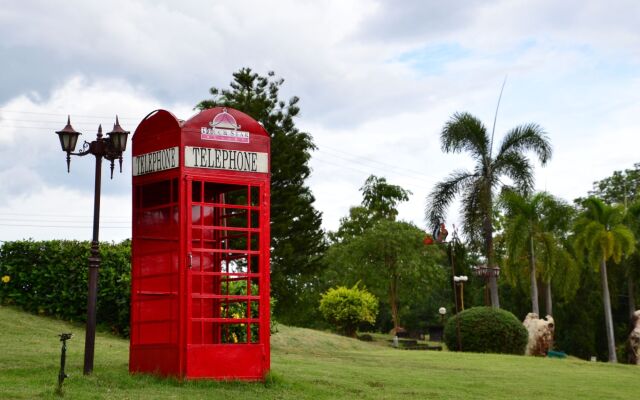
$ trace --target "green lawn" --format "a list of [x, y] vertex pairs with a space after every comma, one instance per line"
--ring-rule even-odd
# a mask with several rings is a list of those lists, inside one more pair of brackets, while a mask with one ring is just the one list
[[211, 382], [207, 381], [182, 382], [175, 380], [128, 374], [128, 341], [105, 334], [98, 334], [96, 341], [95, 371], [91, 377], [82, 376], [83, 339], [84, 332], [81, 326], [35, 316], [6, 307], [0, 307], [0, 399], [58, 398], [54, 393], [59, 365], [60, 345], [57, 334], [72, 331], [75, 337], [68, 342], [67, 372], [71, 375], [65, 382], [65, 399], [298, 399], [510, 399], [637, 399], [640, 367], [579, 361], [496, 355], [462, 354], [447, 352], [398, 350], [311, 330], [280, 326], [277, 334], [272, 337], [272, 374], [268, 383]]

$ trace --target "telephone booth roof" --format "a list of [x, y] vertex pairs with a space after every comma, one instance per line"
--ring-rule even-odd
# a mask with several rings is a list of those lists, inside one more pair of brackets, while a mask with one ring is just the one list
[[156, 110], [147, 115], [138, 126], [132, 139], [133, 145], [132, 151], [134, 159], [133, 173], [134, 177], [177, 168], [189, 168], [193, 172], [195, 167], [199, 172], [237, 174], [270, 175], [270, 135], [260, 123], [245, 113], [231, 108], [217, 107], [199, 112], [186, 121], [180, 120], [167, 110]]
[[[235, 120], [236, 129], [249, 132], [252, 134], [270, 137], [268, 133], [260, 123], [248, 115], [240, 111], [234, 109], [222, 107], [215, 107], [213, 108], [204, 110], [194, 115], [186, 121], [180, 120], [172, 113], [163, 109], [157, 109], [148, 114], [141, 122], [134, 133], [134, 137], [140, 132], [160, 127], [165, 130], [168, 129], [192, 129], [197, 130], [210, 127], [212, 122], [220, 122], [221, 128], [232, 128], [231, 125]], [[224, 114], [231, 116], [233, 118], [227, 118]]]
[[234, 109], [221, 107], [216, 107], [210, 109], [204, 110], [193, 116], [182, 125], [183, 129], [193, 128], [198, 129], [202, 127], [210, 127], [212, 123], [224, 128], [233, 129], [237, 129], [259, 135], [269, 136], [267, 132], [261, 124], [248, 115], [240, 111]]

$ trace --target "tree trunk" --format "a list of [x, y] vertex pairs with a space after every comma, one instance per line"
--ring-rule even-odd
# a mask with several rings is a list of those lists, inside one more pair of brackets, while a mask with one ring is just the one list
[[494, 308], [500, 308], [499, 298], [498, 293], [497, 278], [493, 269], [494, 265], [493, 236], [493, 229], [491, 219], [491, 208], [484, 220], [483, 226], [485, 234], [486, 256], [487, 266], [491, 271], [489, 277], [489, 286], [491, 302], [491, 306]]
[[551, 280], [549, 279], [546, 283], [545, 297], [546, 315], [553, 316], [552, 292], [551, 285]]
[[606, 262], [603, 258], [600, 265], [601, 275], [602, 293], [606, 328], [609, 357], [609, 362], [613, 363], [617, 363], [617, 358], [615, 346], [615, 341], [613, 328], [612, 313], [608, 283]]
[[390, 303], [391, 307], [391, 313], [392, 319], [394, 326], [394, 331], [397, 335], [397, 330], [399, 326], [398, 314], [397, 293], [397, 279], [398, 281], [397, 273], [393, 272], [392, 271], [392, 275], [390, 283], [389, 298]]
[[631, 273], [629, 273], [628, 278], [628, 290], [629, 312], [629, 317], [632, 319], [636, 310], [635, 289], [634, 284], [635, 286], [635, 282]]
[[538, 293], [537, 281], [536, 276], [536, 261], [535, 257], [534, 248], [533, 236], [531, 234], [530, 239], [530, 251], [529, 256], [530, 272], [531, 292], [532, 312], [540, 316], [539, 308]]
[[494, 308], [500, 308], [499, 296], [498, 295], [497, 276], [493, 275], [489, 277], [489, 286], [491, 301], [491, 306]]

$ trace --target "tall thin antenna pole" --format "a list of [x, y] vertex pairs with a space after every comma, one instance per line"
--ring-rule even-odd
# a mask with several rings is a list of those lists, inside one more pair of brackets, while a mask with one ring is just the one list
[[504, 88], [507, 80], [508, 74], [506, 74], [501, 89], [497, 105], [496, 110], [494, 117], [490, 147], [490, 159], [492, 155], [494, 136], [495, 130], [498, 112], [503, 91]]

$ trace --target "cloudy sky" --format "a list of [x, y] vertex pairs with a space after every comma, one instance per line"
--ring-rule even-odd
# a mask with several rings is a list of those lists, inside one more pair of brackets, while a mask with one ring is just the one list
[[[585, 195], [595, 181], [640, 161], [640, 129], [635, 121], [640, 109], [640, 4], [637, 0], [493, 1], [366, 1], [362, 0], [310, 1], [110, 0], [106, 1], [3, 0], [0, 13], [0, 240], [69, 238], [91, 239], [94, 158], [74, 158], [68, 175], [55, 131], [63, 127], [68, 113], [85, 140], [94, 139], [98, 124], [110, 128], [117, 113], [123, 126], [131, 132], [148, 112], [162, 107], [185, 119], [193, 114], [193, 106], [207, 97], [210, 86], [227, 87], [232, 73], [245, 65], [262, 74], [272, 70], [285, 80], [282, 97], [300, 96], [302, 113], [296, 124], [313, 135], [318, 148], [311, 161], [313, 175], [309, 181], [327, 229], [335, 229], [350, 206], [360, 203], [359, 186], [373, 173], [412, 191], [411, 200], [401, 206], [400, 217], [424, 227], [425, 197], [435, 184], [455, 169], [471, 165], [466, 156], [441, 153], [438, 132], [455, 111], [469, 111], [491, 127], [502, 82], [507, 78], [496, 126], [497, 141], [511, 126], [534, 121], [545, 127], [555, 150], [549, 166], [536, 169], [536, 187], [568, 200]], [[129, 154], [123, 174], [103, 179], [101, 240], [120, 240], [130, 236], [130, 200], [131, 174]], [[451, 210], [449, 223], [456, 222], [456, 212]]]

